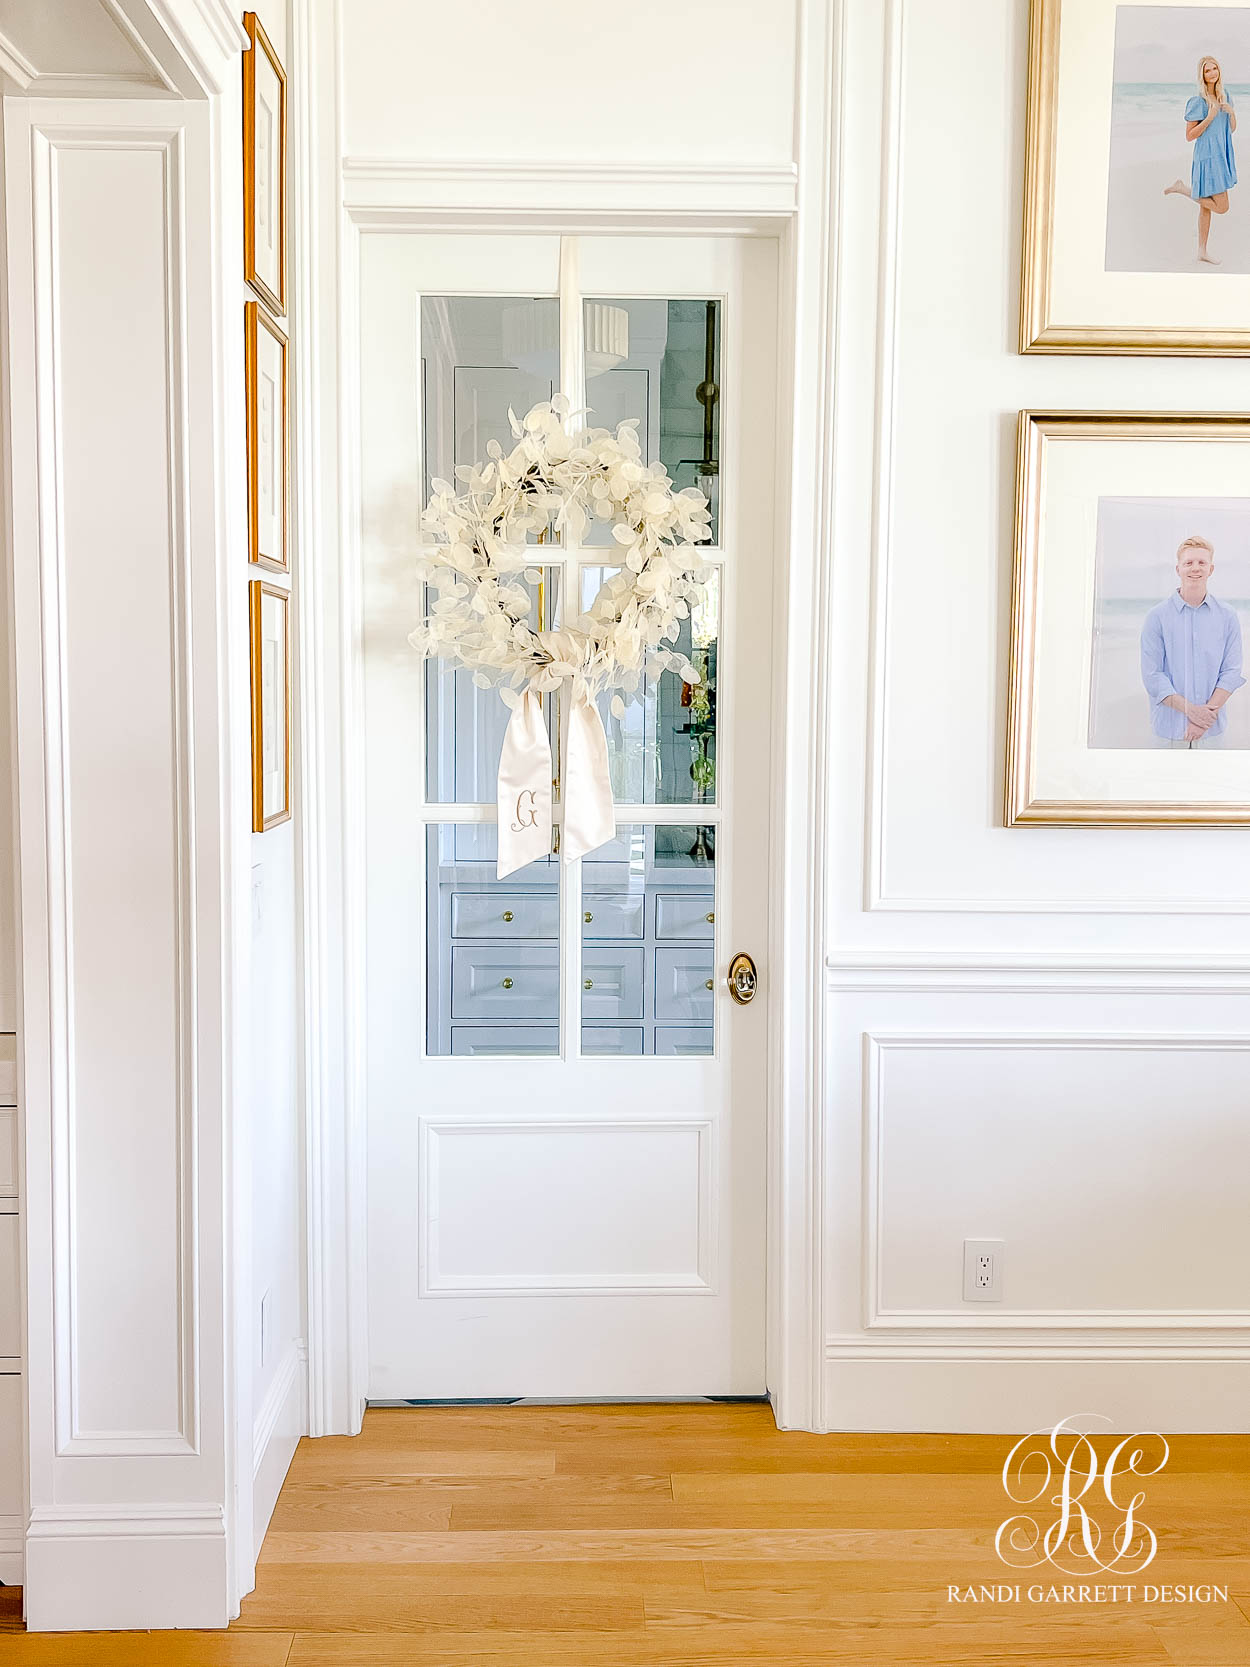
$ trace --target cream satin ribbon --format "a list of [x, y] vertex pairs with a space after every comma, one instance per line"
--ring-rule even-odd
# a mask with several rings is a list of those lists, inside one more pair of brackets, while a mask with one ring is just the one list
[[[498, 775], [498, 876], [499, 880], [551, 852], [552, 817], [552, 754], [539, 695], [527, 688], [514, 709], [505, 734]], [[561, 855], [569, 863], [611, 841], [616, 835], [606, 736], [599, 711], [581, 683], [572, 696], [568, 720], [565, 767], [562, 774], [564, 814]]]

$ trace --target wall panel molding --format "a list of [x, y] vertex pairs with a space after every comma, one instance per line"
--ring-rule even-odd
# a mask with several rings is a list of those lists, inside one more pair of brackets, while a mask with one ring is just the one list
[[[195, 1314], [192, 1156], [195, 1138], [195, 913], [192, 886], [196, 865], [191, 781], [194, 768], [190, 723], [188, 573], [191, 543], [186, 454], [188, 441], [184, 353], [186, 318], [182, 133], [177, 129], [43, 125], [32, 132], [39, 522], [43, 588], [46, 838], [54, 1048], [52, 1105], [56, 1395], [56, 1449], [59, 1454], [178, 1454], [196, 1451]], [[166, 1428], [92, 1428], [84, 1424], [79, 1276], [81, 1258], [92, 1253], [82, 1239], [78, 1151], [83, 1135], [84, 1095], [99, 1093], [100, 1083], [79, 1081], [75, 1008], [81, 936], [74, 880], [76, 842], [97, 837], [77, 818], [70, 781], [75, 771], [69, 609], [75, 607], [66, 499], [87, 484], [66, 478], [83, 460], [66, 458], [66, 378], [83, 376], [75, 342], [66, 339], [66, 278], [59, 261], [66, 230], [62, 158], [74, 152], [101, 156], [156, 155], [160, 162], [160, 211], [164, 246], [162, 352], [165, 367], [167, 554], [172, 681], [169, 730], [172, 743], [174, 884], [167, 921], [176, 962], [174, 1150], [177, 1225], [172, 1253], [177, 1294], [176, 1402]]]
[[948, 995], [993, 994], [1027, 995], [1078, 992], [1163, 996], [1175, 993], [1240, 995], [1250, 993], [1250, 956], [1123, 954], [986, 954], [940, 950], [856, 952], [829, 955], [826, 960], [826, 988], [832, 993], [879, 992]]
[[[716, 1290], [717, 1242], [716, 1134], [710, 1119], [653, 1117], [636, 1119], [463, 1117], [441, 1119], [422, 1117], [418, 1121], [420, 1193], [417, 1216], [422, 1225], [419, 1270], [420, 1297], [457, 1296], [469, 1292], [484, 1296], [633, 1295]], [[661, 1273], [630, 1272], [624, 1269], [573, 1274], [528, 1272], [450, 1273], [443, 1270], [439, 1237], [442, 1146], [446, 1141], [512, 1133], [557, 1139], [562, 1135], [694, 1136], [697, 1143], [695, 1191], [689, 1202], [694, 1225], [695, 1266]]]
[[[1222, 897], [1156, 894], [1122, 898], [1000, 896], [898, 890], [889, 878], [890, 828], [906, 825], [890, 804], [890, 727], [887, 710], [892, 664], [891, 607], [895, 555], [894, 512], [897, 481], [902, 297], [901, 245], [906, 199], [905, 146], [908, 0], [885, 0], [887, 53], [882, 103], [881, 210], [874, 345], [875, 366], [868, 631], [868, 709], [865, 757], [863, 908], [869, 913], [952, 916], [1046, 915], [1172, 917], [1250, 914], [1250, 892]], [[997, 784], [1001, 749], [995, 741], [993, 768]], [[1000, 796], [996, 784], [990, 795], [996, 816]], [[1100, 830], [1089, 829], [1084, 837], [1098, 838]]]
[[914, 1308], [888, 1307], [883, 1299], [886, 1220], [884, 1144], [887, 1116], [884, 1064], [887, 1054], [911, 1051], [975, 1053], [1035, 1053], [1040, 1050], [1097, 1055], [1175, 1053], [1193, 1056], [1216, 1052], [1250, 1054], [1250, 1032], [1167, 1032], [1159, 1029], [1113, 1032], [1070, 1030], [873, 1030], [862, 1032], [863, 1202], [860, 1255], [864, 1332], [961, 1333], [984, 1338], [988, 1333], [1066, 1333], [1070, 1343], [1084, 1334], [1103, 1334], [1107, 1340], [1127, 1332], [1146, 1338], [1167, 1333], [1181, 1350], [1207, 1341], [1219, 1351], [1228, 1347], [1219, 1334], [1250, 1331], [1250, 1308], [1128, 1308], [1092, 1307], [1012, 1308], [1004, 1304]]

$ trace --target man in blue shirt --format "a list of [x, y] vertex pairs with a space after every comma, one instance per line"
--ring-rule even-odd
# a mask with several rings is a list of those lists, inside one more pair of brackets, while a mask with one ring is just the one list
[[1150, 716], [1155, 746], [1172, 748], [1215, 747], [1223, 746], [1228, 722], [1224, 707], [1231, 695], [1246, 682], [1242, 674], [1242, 632], [1236, 613], [1207, 592], [1214, 565], [1214, 546], [1205, 539], [1194, 535], [1183, 542], [1177, 553], [1178, 588], [1147, 615], [1141, 634], [1141, 675], [1150, 700]]

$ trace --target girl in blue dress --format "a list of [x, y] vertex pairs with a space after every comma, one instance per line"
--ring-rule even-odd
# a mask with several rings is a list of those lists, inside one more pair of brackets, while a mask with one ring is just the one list
[[1198, 75], [1199, 93], [1190, 98], [1185, 110], [1186, 137], [1194, 146], [1191, 181], [1188, 186], [1179, 177], [1164, 193], [1186, 196], [1198, 203], [1198, 259], [1213, 266], [1221, 263], [1208, 252], [1208, 241], [1213, 213], [1223, 215], [1229, 209], [1229, 190], [1238, 183], [1232, 136], [1238, 126], [1235, 110], [1224, 89], [1221, 66], [1215, 57], [1205, 56], [1200, 61]]

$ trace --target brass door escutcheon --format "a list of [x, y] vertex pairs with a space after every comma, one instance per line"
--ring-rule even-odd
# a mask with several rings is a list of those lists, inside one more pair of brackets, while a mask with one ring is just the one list
[[727, 983], [730, 995], [735, 1002], [741, 1005], [747, 1005], [754, 999], [758, 983], [757, 970], [753, 959], [747, 954], [739, 952], [732, 959], [727, 976]]

